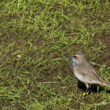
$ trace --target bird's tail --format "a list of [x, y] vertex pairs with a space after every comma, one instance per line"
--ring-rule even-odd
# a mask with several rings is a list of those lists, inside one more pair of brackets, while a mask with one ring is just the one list
[[104, 81], [102, 84], [103, 85], [110, 88], [110, 83], [108, 83]]

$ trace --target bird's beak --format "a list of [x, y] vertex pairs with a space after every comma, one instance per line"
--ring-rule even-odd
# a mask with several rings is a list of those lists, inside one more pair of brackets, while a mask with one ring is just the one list
[[70, 58], [74, 57], [71, 55], [66, 55], [66, 57]]
[[72, 57], [76, 57], [76, 55], [72, 55]]
[[72, 57], [76, 57], [76, 55], [72, 55]]
[[66, 57], [71, 58], [75, 57], [76, 59], [76, 55], [66, 55]]

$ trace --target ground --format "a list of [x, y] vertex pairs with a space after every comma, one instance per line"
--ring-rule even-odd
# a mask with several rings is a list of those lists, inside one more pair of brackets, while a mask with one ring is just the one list
[[82, 52], [87, 58], [89, 62], [93, 62], [97, 65], [93, 65], [96, 69], [98, 73], [104, 79], [108, 82], [110, 82], [110, 4], [109, 0], [75, 0], [10, 0], [1, 0], [0, 3], [0, 109], [3, 110], [108, 110], [110, 107], [110, 90], [109, 88], [97, 85], [93, 85], [91, 88], [91, 92], [87, 97], [82, 95], [85, 90], [85, 85], [77, 80], [74, 76], [72, 69], [72, 63], [71, 58], [67, 57], [68, 56], [74, 54], [74, 52]]

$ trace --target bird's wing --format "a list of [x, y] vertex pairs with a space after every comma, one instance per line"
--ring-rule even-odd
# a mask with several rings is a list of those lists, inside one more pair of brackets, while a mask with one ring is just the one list
[[78, 72], [82, 74], [84, 77], [85, 75], [85, 78], [92, 81], [93, 80], [97, 82], [98, 83], [99, 81], [99, 83], [104, 81], [99, 75], [99, 73], [98, 75], [96, 71], [92, 66], [92, 64], [91, 66], [88, 62], [87, 64], [79, 65], [77, 67]]

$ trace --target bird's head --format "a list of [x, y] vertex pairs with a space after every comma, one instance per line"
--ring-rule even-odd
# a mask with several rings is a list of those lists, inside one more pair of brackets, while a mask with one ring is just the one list
[[74, 53], [76, 54], [72, 55], [73, 66], [74, 68], [75, 64], [81, 64], [82, 63], [83, 65], [84, 62], [88, 62], [87, 61], [85, 57], [82, 53]]

